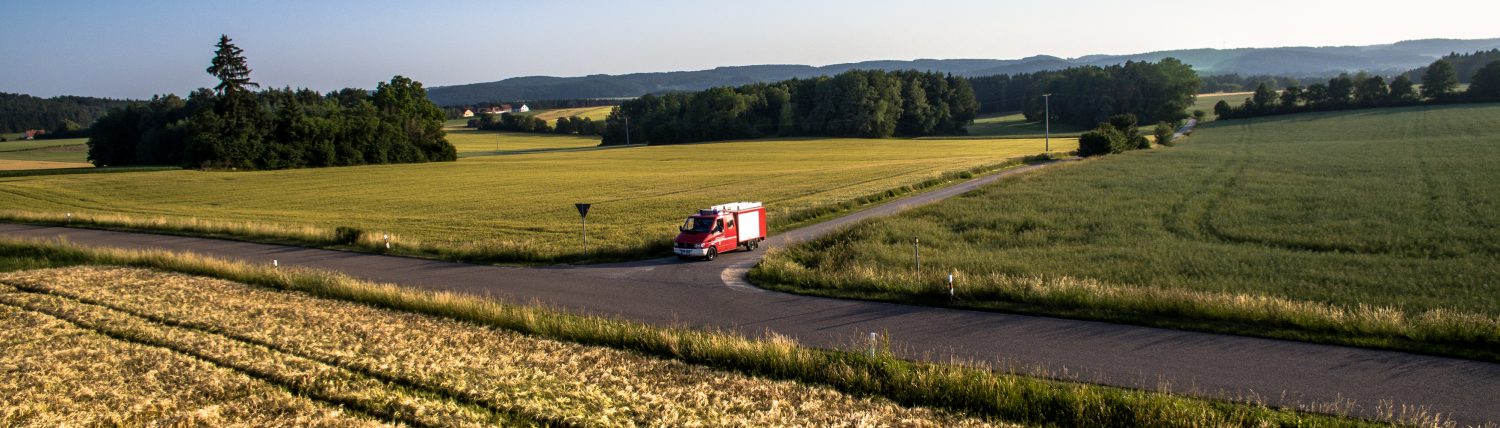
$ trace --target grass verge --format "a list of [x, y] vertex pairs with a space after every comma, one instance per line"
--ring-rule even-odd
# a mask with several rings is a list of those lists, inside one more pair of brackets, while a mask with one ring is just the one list
[[[755, 339], [720, 333], [657, 327], [622, 321], [565, 314], [538, 307], [517, 307], [466, 295], [418, 291], [387, 284], [373, 284], [326, 272], [253, 266], [193, 255], [158, 251], [94, 249], [64, 244], [0, 240], [0, 257], [39, 260], [47, 264], [100, 264], [150, 268], [218, 278], [402, 311], [439, 316], [551, 339], [623, 349], [710, 367], [739, 371], [754, 375], [830, 386], [843, 392], [887, 397], [901, 404], [938, 407], [1025, 424], [1061, 426], [1364, 426], [1370, 422], [1268, 408], [1260, 405], [1201, 400], [1168, 394], [1046, 380], [999, 373], [976, 363], [932, 364], [899, 360], [887, 352], [875, 355], [803, 348], [789, 340], [773, 338]], [[1427, 425], [1442, 423], [1424, 412], [1403, 413], [1392, 411], [1387, 416], [1393, 422]]]
[[[775, 249], [749, 274], [758, 285], [775, 290], [800, 294], [1106, 321], [1160, 327], [1366, 347], [1500, 362], [1500, 318], [1439, 308], [1413, 314], [1390, 307], [1363, 305], [1349, 307], [1245, 293], [1221, 293], [1142, 286], [1130, 286], [1065, 276], [1019, 276], [993, 273], [971, 274], [956, 270], [921, 275], [864, 265], [812, 269], [795, 261], [811, 251], [827, 251], [848, 238], [837, 233], [791, 249]], [[951, 298], [945, 282], [937, 277], [953, 272], [958, 283]]]

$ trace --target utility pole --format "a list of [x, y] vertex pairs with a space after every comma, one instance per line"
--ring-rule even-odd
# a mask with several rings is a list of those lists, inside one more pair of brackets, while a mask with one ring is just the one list
[[629, 116], [624, 116], [625, 129], [626, 145], [630, 145], [630, 135]]
[[1050, 99], [1051, 93], [1043, 94], [1045, 110], [1044, 114], [1045, 132], [1045, 145], [1044, 152], [1050, 152]]

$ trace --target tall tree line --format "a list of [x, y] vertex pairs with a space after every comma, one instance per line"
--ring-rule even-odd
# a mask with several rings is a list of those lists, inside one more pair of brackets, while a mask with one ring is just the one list
[[592, 136], [602, 135], [605, 129], [605, 122], [601, 121], [597, 122], [590, 118], [574, 116], [559, 117], [553, 125], [533, 115], [509, 113], [507, 114], [487, 114], [478, 119], [472, 119], [468, 121], [468, 126], [486, 130], [534, 133], [550, 133]]
[[1388, 82], [1385, 77], [1361, 72], [1354, 75], [1342, 74], [1324, 83], [1313, 84], [1306, 87], [1288, 86], [1278, 91], [1264, 84], [1259, 85], [1250, 97], [1241, 105], [1235, 108], [1222, 100], [1214, 106], [1215, 114], [1222, 119], [1229, 119], [1304, 112], [1445, 103], [1500, 101], [1500, 58], [1475, 69], [1467, 80], [1472, 83], [1466, 91], [1458, 91], [1460, 76], [1448, 59], [1440, 59], [1422, 69], [1420, 89], [1406, 74], [1397, 75]]
[[970, 83], [973, 88], [976, 99], [980, 104], [979, 113], [996, 113], [1021, 111], [1026, 108], [1028, 100], [1033, 97], [1040, 96], [1040, 82], [1044, 81], [1052, 73], [1022, 73], [1024, 74], [986, 76], [969, 78]]
[[0, 93], [0, 133], [10, 133], [36, 129], [51, 131], [86, 128], [111, 109], [121, 107], [138, 101], [88, 97], [66, 96], [43, 98], [22, 94]]
[[628, 137], [630, 143], [667, 144], [779, 136], [828, 136], [882, 138], [898, 135], [910, 136], [962, 134], [977, 114], [978, 104], [967, 79], [932, 72], [851, 70], [832, 76], [730, 87], [717, 87], [697, 92], [648, 95], [622, 103], [607, 119], [603, 141], [605, 145], [625, 144]]
[[1131, 114], [1150, 122], [1175, 122], [1187, 117], [1186, 109], [1191, 106], [1201, 86], [1201, 81], [1191, 67], [1174, 58], [1166, 58], [1158, 62], [1131, 62], [1107, 67], [1087, 66], [1073, 67], [1062, 70], [1013, 75], [990, 76], [971, 79], [975, 94], [985, 112], [1022, 111], [1028, 120], [1037, 121], [1042, 119], [1048, 107], [1041, 97], [1051, 93], [1050, 110], [1053, 120], [1079, 127], [1089, 127], [1121, 114]]
[[1201, 93], [1246, 92], [1251, 91], [1261, 84], [1271, 87], [1301, 86], [1303, 81], [1320, 80], [1335, 76], [1331, 73], [1326, 75], [1297, 77], [1291, 76], [1265, 75], [1252, 75], [1244, 76], [1237, 74], [1229, 74], [1200, 77], [1204, 85], [1200, 89]]
[[[1458, 77], [1460, 83], [1471, 83], [1471, 79], [1484, 67], [1493, 61], [1500, 60], [1500, 48], [1486, 51], [1480, 51], [1469, 53], [1452, 53], [1439, 59], [1450, 65]], [[1414, 81], [1420, 81], [1429, 70], [1430, 66], [1411, 70], [1405, 73], [1406, 77]]]
[[221, 36], [215, 56], [207, 71], [221, 81], [214, 89], [198, 89], [185, 100], [175, 95], [158, 96], [149, 101], [114, 109], [96, 121], [89, 143], [89, 158], [97, 167], [147, 164], [213, 168], [271, 169], [456, 160], [456, 151], [442, 133], [444, 112], [429, 101], [421, 83], [398, 75], [378, 85], [373, 92], [360, 89], [345, 89], [324, 94], [305, 89], [286, 88], [257, 91], [241, 50], [226, 36]]

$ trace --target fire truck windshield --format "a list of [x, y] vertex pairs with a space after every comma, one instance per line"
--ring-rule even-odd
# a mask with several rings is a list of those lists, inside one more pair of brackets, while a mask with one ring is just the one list
[[685, 224], [681, 227], [681, 231], [685, 232], [704, 233], [709, 233], [714, 230], [715, 222], [714, 218], [696, 217], [691, 217], [686, 220]]

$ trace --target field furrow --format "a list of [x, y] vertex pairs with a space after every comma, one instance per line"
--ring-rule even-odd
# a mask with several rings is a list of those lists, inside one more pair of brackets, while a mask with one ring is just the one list
[[42, 303], [7, 286], [0, 287], [0, 347], [7, 351], [0, 355], [0, 365], [7, 373], [7, 381], [1, 384], [0, 426], [54, 426], [62, 424], [264, 426], [290, 423], [305, 426], [346, 426], [377, 425], [375, 421], [332, 404], [289, 391], [243, 371], [227, 368], [191, 355], [106, 334], [84, 327], [80, 322], [21, 307]]
[[769, 381], [616, 350], [543, 340], [439, 318], [396, 312], [216, 280], [125, 268], [67, 268], [0, 275], [0, 281], [30, 292], [9, 294], [3, 302], [68, 317], [90, 328], [174, 350], [251, 373], [326, 400], [407, 424], [447, 426], [518, 417], [567, 425], [774, 425], [792, 422], [843, 426], [851, 421], [899, 421], [903, 425], [973, 426], [987, 423], [920, 408], [905, 408], [877, 399], [851, 397], [828, 389], [781, 381]]
[[287, 389], [333, 406], [346, 406], [393, 422], [417, 426], [480, 426], [519, 421], [514, 417], [504, 417], [483, 409], [449, 400], [433, 391], [413, 390], [401, 385], [312, 359], [219, 334], [193, 329], [168, 320], [154, 320], [104, 306], [47, 294], [13, 294], [0, 298], [0, 303], [49, 315], [103, 335], [135, 344], [155, 347], [180, 353]]

